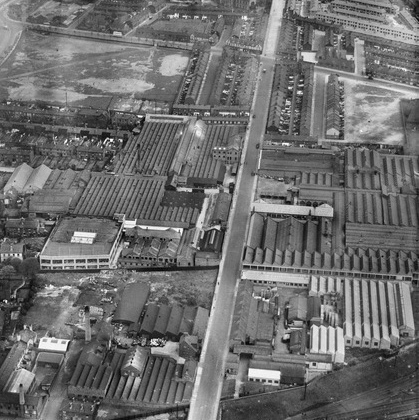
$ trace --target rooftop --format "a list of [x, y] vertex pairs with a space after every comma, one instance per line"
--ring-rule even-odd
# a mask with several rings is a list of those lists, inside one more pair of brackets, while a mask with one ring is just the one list
[[[120, 227], [116, 222], [104, 219], [82, 218], [72, 218], [68, 217], [61, 220], [52, 232], [50, 237], [46, 243], [42, 252], [42, 257], [66, 256], [91, 255], [108, 255], [118, 234]], [[87, 234], [95, 234], [94, 241], [89, 242], [77, 241], [75, 242], [71, 240], [76, 232], [83, 232]]]

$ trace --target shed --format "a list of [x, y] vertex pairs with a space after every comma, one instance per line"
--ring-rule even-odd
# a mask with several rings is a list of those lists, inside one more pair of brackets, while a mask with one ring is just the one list
[[307, 297], [300, 295], [296, 296], [292, 296], [289, 301], [288, 320], [289, 323], [292, 323], [296, 321], [307, 321]]
[[411, 294], [409, 285], [403, 282], [398, 282], [396, 289], [396, 304], [398, 308], [399, 320], [399, 326], [398, 324], [400, 335], [403, 337], [414, 337], [415, 333], [415, 329], [413, 311], [411, 298]]
[[166, 335], [169, 340], [175, 341], [179, 341], [180, 335], [181, 337], [180, 326], [182, 321], [184, 309], [178, 305], [174, 305], [172, 308], [166, 330]]
[[321, 316], [321, 300], [319, 296], [309, 296], [307, 300], [307, 319], [310, 325], [313, 324], [320, 325], [322, 321]]
[[148, 360], [150, 354], [150, 350], [146, 348], [138, 346], [136, 346], [128, 349], [123, 360], [121, 367], [121, 374], [124, 376], [133, 376], [141, 378], [146, 364]]
[[343, 329], [339, 327], [336, 327], [335, 335], [336, 341], [336, 349], [334, 357], [334, 363], [344, 363], [345, 355], [345, 347], [344, 340]]
[[155, 338], [164, 338], [166, 334], [166, 331], [170, 316], [171, 311], [171, 307], [170, 307], [166, 305], [161, 305], [159, 309], [159, 312], [155, 323], [153, 332], [152, 337]]
[[126, 324], [137, 323], [139, 319], [149, 295], [150, 291], [150, 287], [148, 283], [142, 282], [136, 282], [126, 286], [124, 290], [120, 301], [114, 315], [112, 322], [117, 323]]
[[58, 370], [60, 367], [64, 359], [64, 354], [45, 352], [39, 352], [36, 361], [36, 366], [50, 367]]
[[248, 380], [252, 382], [258, 382], [269, 385], [275, 385], [279, 386], [281, 379], [281, 370], [266, 369], [254, 368], [249, 368], [248, 375]]
[[66, 353], [70, 340], [56, 338], [54, 337], [42, 337], [39, 342], [38, 346], [38, 350], [41, 351], [53, 352], [62, 353]]
[[155, 323], [159, 312], [159, 306], [155, 303], [149, 303], [147, 306], [146, 312], [143, 319], [139, 332], [140, 337], [141, 336], [145, 336], [149, 338], [150, 338], [154, 330]]

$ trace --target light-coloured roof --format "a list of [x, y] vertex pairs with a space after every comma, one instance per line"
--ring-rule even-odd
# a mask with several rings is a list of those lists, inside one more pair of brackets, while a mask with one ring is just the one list
[[27, 181], [32, 174], [33, 170], [30, 166], [25, 163], [23, 163], [16, 168], [12, 175], [9, 179], [4, 188], [4, 194], [12, 188], [14, 188], [17, 192], [21, 193]]
[[279, 214], [294, 215], [303, 216], [324, 217], [328, 217], [333, 218], [334, 212], [334, 208], [326, 204], [323, 204], [317, 207], [307, 206], [287, 205], [281, 204], [259, 203], [255, 202], [251, 205], [253, 210], [258, 213]]
[[63, 352], [64, 354], [67, 350], [68, 346], [70, 342], [70, 340], [63, 339], [52, 337], [42, 337], [39, 342], [38, 348], [39, 350]]
[[279, 370], [259, 369], [253, 368], [249, 368], [248, 374], [249, 378], [261, 378], [269, 380], [278, 380], [278, 382], [281, 378], [281, 373]]
[[52, 170], [43, 164], [38, 167], [34, 169], [27, 180], [23, 189], [23, 193], [28, 193], [33, 192], [42, 188], [51, 174]]

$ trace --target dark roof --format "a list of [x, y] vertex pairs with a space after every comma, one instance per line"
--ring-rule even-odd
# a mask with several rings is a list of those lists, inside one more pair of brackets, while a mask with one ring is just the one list
[[128, 349], [126, 353], [122, 364], [121, 369], [127, 369], [131, 368], [137, 370], [140, 375], [141, 375], [144, 369], [148, 359], [150, 353], [149, 349], [140, 346], [136, 346]]
[[321, 300], [319, 296], [309, 296], [307, 300], [307, 320], [309, 321], [314, 317], [320, 317], [321, 315]]
[[144, 333], [152, 334], [159, 311], [159, 306], [155, 303], [149, 303], [147, 306], [146, 312], [140, 328], [141, 333], [146, 332]]
[[26, 348], [26, 344], [18, 340], [12, 347], [3, 363], [0, 368], [0, 391], [2, 390], [14, 370], [18, 368], [18, 363], [22, 358], [24, 354]]
[[161, 305], [159, 309], [159, 313], [154, 327], [154, 333], [160, 334], [164, 336], [166, 333], [166, 329], [169, 321], [171, 309], [172, 308], [166, 305]]
[[217, 197], [216, 202], [212, 216], [211, 221], [212, 223], [216, 223], [219, 221], [227, 221], [230, 209], [231, 202], [232, 198], [232, 194], [222, 192], [217, 195]]
[[205, 197], [205, 193], [193, 193], [187, 192], [169, 191], [165, 191], [163, 198], [160, 205], [171, 207], [184, 207], [195, 208], [201, 210]]
[[38, 355], [37, 359], [37, 363], [46, 363], [61, 364], [64, 358], [64, 355], [59, 353], [41, 352]]
[[289, 304], [288, 321], [297, 320], [305, 321], [307, 318], [307, 298], [301, 295], [296, 295], [298, 296], [292, 296], [289, 301]]
[[113, 320], [114, 323], [124, 323], [129, 324], [138, 322], [142, 311], [150, 293], [150, 287], [148, 283], [142, 282], [136, 282], [138, 283], [133, 283], [126, 286], [123, 292], [122, 297], [115, 312]]
[[182, 320], [179, 328], [179, 332], [182, 333], [186, 333], [191, 334], [192, 332], [194, 321], [196, 314], [197, 308], [192, 306], [186, 306], [184, 309]]
[[178, 336], [180, 331], [179, 331], [183, 316], [184, 309], [180, 306], [175, 304], [172, 308], [169, 319], [166, 331], [166, 335], [167, 334], [175, 336]]

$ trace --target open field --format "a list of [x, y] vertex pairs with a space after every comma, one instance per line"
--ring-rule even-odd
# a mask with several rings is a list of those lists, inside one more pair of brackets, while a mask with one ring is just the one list
[[67, 97], [68, 102], [85, 99], [89, 96], [107, 96], [111, 95], [161, 101], [173, 101], [189, 59], [188, 53], [145, 47], [133, 48], [109, 43], [67, 38], [51, 35], [43, 35], [28, 31], [23, 36], [15, 52], [0, 70], [0, 96], [5, 96], [15, 100], [39, 100], [65, 103]]
[[372, 143], [399, 145], [403, 144], [404, 136], [400, 112], [400, 98], [409, 98], [413, 95], [399, 92], [395, 89], [393, 90], [374, 86], [367, 82], [360, 82], [342, 78], [345, 86], [345, 129], [344, 140], [349, 142]]
[[[146, 272], [138, 273], [119, 270], [96, 273], [68, 273], [64, 272], [56, 273], [40, 274], [36, 283], [38, 290], [34, 300], [34, 304], [29, 310], [25, 318], [24, 323], [32, 324], [35, 331], [42, 335], [48, 331], [53, 335], [61, 337], [71, 337], [73, 328], [65, 323], [78, 324], [78, 307], [88, 305], [101, 306], [105, 312], [105, 316], [109, 316], [114, 310], [126, 284], [139, 280], [151, 283], [151, 291], [149, 300], [160, 303], [188, 305], [198, 305], [210, 308], [212, 300], [212, 296], [218, 270], [183, 271], [165, 272]], [[113, 299], [110, 303], [100, 303], [103, 297]]]

